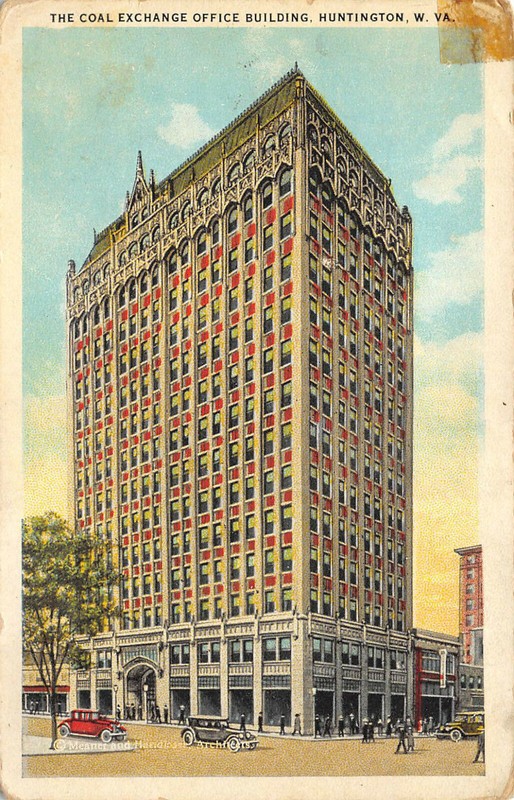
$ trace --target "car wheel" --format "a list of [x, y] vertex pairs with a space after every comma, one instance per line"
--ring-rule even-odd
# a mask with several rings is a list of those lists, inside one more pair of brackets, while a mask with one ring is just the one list
[[227, 746], [230, 751], [233, 752], [238, 752], [241, 746], [240, 740], [235, 737], [231, 737], [227, 742]]
[[182, 736], [183, 741], [186, 746], [190, 746], [194, 744], [195, 738], [194, 733], [190, 730], [185, 730]]
[[65, 724], [64, 724], [60, 726], [59, 730], [60, 736], [64, 738], [68, 736], [70, 733], [70, 728]]
[[462, 733], [459, 729], [455, 729], [451, 731], [450, 737], [453, 742], [459, 742], [462, 738]]
[[112, 739], [112, 734], [110, 730], [106, 729], [104, 730], [103, 730], [100, 736], [102, 742], [106, 743], [110, 743]]

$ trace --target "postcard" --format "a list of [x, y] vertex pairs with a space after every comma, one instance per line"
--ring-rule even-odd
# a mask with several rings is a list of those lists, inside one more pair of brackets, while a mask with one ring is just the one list
[[222, 796], [501, 798], [512, 792], [512, 171], [512, 13], [502, 3], [251, 2], [5, 2], [0, 9], [2, 262], [0, 295], [2, 590], [1, 678], [2, 788], [6, 797], [24, 798]]

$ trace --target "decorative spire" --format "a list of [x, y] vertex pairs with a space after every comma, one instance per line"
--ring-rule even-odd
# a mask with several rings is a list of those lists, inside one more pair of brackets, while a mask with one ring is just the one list
[[130, 201], [130, 194], [128, 190], [127, 190], [126, 194], [125, 203], [125, 210], [127, 210], [129, 209]]
[[143, 175], [143, 168], [142, 155], [141, 150], [138, 150], [137, 161], [136, 174], [141, 175]]
[[150, 172], [150, 185], [153, 191], [154, 189], [155, 191], [155, 176], [153, 168]]

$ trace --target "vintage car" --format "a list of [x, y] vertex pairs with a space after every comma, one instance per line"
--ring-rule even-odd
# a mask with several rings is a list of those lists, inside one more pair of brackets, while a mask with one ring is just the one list
[[485, 723], [484, 711], [469, 711], [457, 713], [454, 720], [450, 721], [439, 726], [436, 732], [436, 737], [440, 739], [449, 737], [452, 741], [457, 742], [464, 738], [477, 736], [484, 731]]
[[70, 717], [62, 721], [58, 727], [59, 733], [62, 738], [71, 735], [86, 736], [100, 738], [103, 743], [110, 743], [113, 739], [120, 740], [124, 740], [127, 735], [126, 728], [117, 721], [102, 715], [97, 711], [89, 709], [78, 709], [71, 711]]
[[189, 716], [188, 724], [181, 732], [182, 740], [187, 747], [196, 744], [217, 747], [227, 747], [231, 752], [236, 752], [243, 748], [254, 750], [258, 742], [255, 736], [248, 732], [244, 732], [230, 726], [227, 718], [210, 716]]

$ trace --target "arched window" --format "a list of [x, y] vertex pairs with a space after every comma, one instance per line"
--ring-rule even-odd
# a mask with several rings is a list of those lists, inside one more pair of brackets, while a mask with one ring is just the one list
[[237, 162], [230, 170], [227, 177], [228, 186], [232, 186], [240, 177], [241, 169], [241, 165]]
[[182, 209], [182, 211], [181, 215], [182, 221], [185, 221], [191, 214], [191, 203], [188, 201], [186, 201]]
[[153, 288], [159, 284], [159, 276], [158, 267], [159, 266], [155, 265], [152, 271], [151, 276], [151, 282]]
[[118, 259], [118, 263], [120, 267], [125, 265], [127, 262], [127, 252], [123, 251], [120, 255]]
[[220, 227], [219, 220], [215, 219], [213, 222], [211, 228], [211, 240], [213, 245], [219, 243], [220, 239]]
[[129, 286], [129, 300], [132, 301], [136, 299], [136, 285], [134, 281], [132, 281]]
[[73, 294], [73, 301], [75, 304], [78, 300], [80, 295], [79, 289], [77, 288], [75, 288]]
[[291, 125], [287, 122], [281, 129], [279, 133], [279, 144], [282, 145], [289, 136], [291, 136], [292, 132]]
[[269, 135], [265, 141], [263, 147], [263, 155], [265, 156], [267, 155], [275, 149], [275, 138], [273, 135]]
[[272, 185], [271, 181], [268, 181], [263, 184], [261, 188], [262, 198], [262, 205], [263, 209], [267, 209], [272, 205], [273, 199], [273, 192]]
[[140, 244], [140, 252], [142, 253], [150, 247], [150, 236], [147, 232], [142, 238]]
[[145, 293], [148, 289], [148, 277], [147, 273], [144, 273], [141, 278], [140, 285], [140, 289], [141, 293]]
[[93, 313], [93, 324], [97, 326], [100, 322], [100, 311], [98, 306], [95, 306]]
[[233, 206], [228, 213], [227, 222], [227, 229], [229, 234], [234, 233], [237, 229], [238, 223], [237, 208]]
[[279, 187], [280, 197], [283, 197], [287, 194], [291, 192], [292, 172], [289, 168], [283, 170], [280, 176], [279, 183]]
[[85, 295], [88, 293], [89, 289], [89, 281], [87, 280], [83, 282], [83, 294]]
[[75, 319], [73, 327], [74, 334], [74, 338], [78, 338], [80, 334], [80, 321]]
[[104, 269], [103, 276], [104, 280], [106, 280], [108, 279], [109, 271], [109, 265], [106, 265]]
[[253, 217], [253, 199], [251, 194], [248, 194], [243, 202], [243, 214], [245, 223], [250, 221]]
[[133, 242], [130, 246], [128, 250], [128, 257], [130, 261], [133, 258], [137, 255], [137, 243]]
[[169, 220], [169, 230], [173, 230], [174, 229], [178, 226], [179, 219], [178, 212], [174, 212], [171, 216]]
[[198, 207], [202, 207], [206, 205], [208, 201], [208, 189], [204, 189], [199, 193], [198, 198]]
[[101, 282], [101, 271], [99, 270], [97, 270], [94, 275], [93, 278], [93, 284], [94, 286], [98, 286]]
[[329, 158], [331, 158], [332, 154], [332, 150], [330, 142], [328, 138], [324, 137], [323, 136], [322, 143], [322, 148], [323, 154]]
[[220, 193], [221, 189], [221, 182], [219, 178], [213, 182], [211, 193], [212, 192], [213, 197], [218, 195]]
[[180, 250], [180, 262], [181, 266], [183, 266], [189, 262], [189, 246], [187, 242], [186, 243], [185, 241]]
[[131, 223], [133, 228], [134, 227], [137, 226], [139, 222], [139, 214], [137, 213], [132, 216], [132, 218]]
[[197, 246], [197, 256], [203, 255], [206, 251], [207, 247], [207, 240], [205, 231], [203, 231], [198, 235]]
[[123, 286], [120, 290], [119, 295], [119, 306], [121, 307], [125, 306], [126, 302], [126, 292], [124, 287]]
[[110, 303], [109, 298], [106, 298], [104, 302], [103, 311], [104, 315], [104, 319], [107, 319], [110, 315]]
[[308, 138], [311, 142], [313, 146], [318, 147], [318, 135], [317, 131], [315, 127], [311, 125], [308, 129]]
[[167, 263], [168, 273], [170, 275], [176, 272], [178, 263], [176, 250], [173, 250], [169, 255]]
[[243, 163], [243, 172], [246, 173], [252, 168], [255, 162], [255, 151], [251, 150], [245, 157]]
[[142, 221], [146, 219], [148, 217], [149, 213], [148, 208], [147, 209], [146, 207], [142, 209], [141, 215], [141, 219]]
[[152, 234], [152, 242], [155, 243], [159, 240], [160, 236], [160, 230], [159, 226], [157, 226], [153, 229]]
[[83, 334], [86, 334], [88, 330], [87, 316], [84, 316], [82, 324], [82, 330]]

